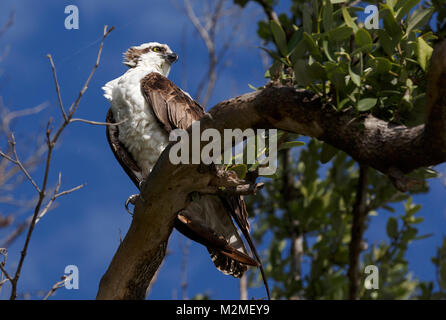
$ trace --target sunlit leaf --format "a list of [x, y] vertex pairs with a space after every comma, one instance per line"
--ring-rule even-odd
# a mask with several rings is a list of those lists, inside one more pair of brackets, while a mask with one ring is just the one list
[[373, 108], [376, 104], [378, 100], [377, 98], [363, 98], [365, 99], [361, 99], [358, 103], [358, 110], [362, 112], [367, 111]]
[[355, 32], [358, 30], [358, 26], [356, 24], [348, 11], [347, 7], [342, 7], [342, 13], [344, 20], [347, 25], [348, 26], [353, 29], [354, 33]]
[[283, 143], [282, 143], [278, 149], [278, 151], [288, 149], [295, 147], [301, 146], [305, 145], [305, 142], [299, 141], [291, 141]]
[[271, 32], [272, 32], [275, 42], [280, 52], [283, 56], [286, 56], [288, 52], [287, 42], [286, 39], [286, 35], [279, 23], [274, 20], [271, 20], [270, 23]]
[[416, 50], [417, 60], [424, 72], [425, 70], [426, 72], [428, 65], [429, 61], [431, 57], [433, 50], [433, 49], [422, 37], [418, 37], [417, 40]]

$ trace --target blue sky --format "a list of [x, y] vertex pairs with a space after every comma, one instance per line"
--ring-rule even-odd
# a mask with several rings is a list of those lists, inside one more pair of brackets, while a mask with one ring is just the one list
[[[171, 1], [111, 0], [60, 1], [2, 0], [0, 4], [0, 26], [6, 22], [11, 11], [15, 11], [15, 24], [0, 40], [0, 50], [10, 46], [9, 54], [0, 66], [3, 73], [0, 79], [0, 95], [9, 109], [19, 109], [31, 107], [47, 101], [49, 107], [38, 115], [22, 119], [14, 125], [18, 142], [29, 134], [42, 130], [51, 115], [56, 123], [61, 120], [51, 73], [46, 54], [51, 53], [55, 61], [65, 105], [69, 106], [76, 97], [94, 63], [104, 24], [117, 27], [106, 40], [100, 65], [80, 105], [77, 117], [103, 122], [109, 105], [102, 95], [101, 87], [108, 81], [121, 75], [127, 68], [121, 64], [122, 53], [130, 46], [152, 41], [166, 43], [178, 53], [183, 64], [179, 63], [172, 69], [170, 77], [175, 83], [187, 83], [186, 90], [193, 94], [206, 68], [207, 51], [184, 14], [175, 8]], [[80, 268], [80, 290], [58, 290], [55, 299], [94, 299], [98, 284], [131, 221], [123, 206], [125, 199], [137, 191], [113, 157], [106, 140], [104, 127], [73, 123], [65, 132], [54, 156], [50, 182], [55, 186], [58, 172], [62, 172], [63, 189], [67, 189], [82, 183], [87, 183], [85, 188], [58, 201], [58, 207], [49, 213], [36, 227], [22, 273], [19, 288], [20, 292], [30, 292], [35, 299], [38, 291], [48, 291], [60, 278], [66, 265], [74, 264]], [[265, 84], [255, 21], [264, 16], [257, 6], [249, 5], [243, 12], [243, 26], [239, 34], [242, 44], [232, 47], [228, 66], [220, 75], [209, 106], [228, 98], [250, 91], [248, 83], [257, 86]], [[441, 241], [446, 219], [444, 202], [445, 188], [438, 178], [431, 183], [431, 192], [426, 195], [415, 196], [415, 201], [424, 205], [419, 214], [425, 216], [421, 234], [435, 232], [435, 237], [414, 243], [409, 252], [411, 267], [421, 279], [433, 279], [433, 269], [430, 264], [430, 258]], [[239, 299], [238, 281], [217, 271], [208, 256], [207, 249], [192, 242], [187, 266], [188, 292], [190, 297], [198, 293], [209, 293], [215, 299]], [[180, 274], [182, 255], [180, 243], [188, 240], [175, 231], [170, 239], [169, 252], [150, 296], [154, 299], [169, 299], [180, 295]], [[80, 30], [65, 30], [65, 5], [77, 4], [80, 14]], [[385, 237], [385, 222], [388, 215], [381, 215], [372, 221], [372, 231], [365, 236], [375, 242]], [[25, 237], [21, 237], [9, 248], [8, 265], [10, 269], [15, 266]], [[34, 194], [32, 188], [26, 184], [20, 188], [21, 198], [28, 199]], [[264, 288], [250, 289], [250, 296], [264, 297]], [[287, 8], [289, 2], [281, 1], [281, 9]], [[0, 293], [0, 298], [6, 298], [7, 289]], [[26, 153], [26, 149], [19, 146], [19, 152]], [[186, 34], [185, 47], [180, 44]], [[33, 176], [40, 181], [38, 170]], [[0, 239], [6, 236], [0, 232]]]

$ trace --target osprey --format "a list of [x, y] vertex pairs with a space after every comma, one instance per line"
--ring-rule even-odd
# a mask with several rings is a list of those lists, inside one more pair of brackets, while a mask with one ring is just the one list
[[[153, 42], [129, 48], [124, 54], [124, 63], [130, 69], [121, 76], [109, 82], [103, 87], [104, 96], [112, 103], [107, 115], [107, 122], [118, 124], [113, 126], [107, 126], [107, 138], [115, 156], [125, 171], [139, 189], [144, 178], [148, 176], [160, 155], [168, 144], [170, 131], [177, 128], [187, 129], [192, 123], [205, 115], [204, 109], [186, 93], [167, 78], [172, 64], [179, 58], [167, 45]], [[258, 255], [249, 233], [246, 206], [241, 196], [229, 196], [201, 195], [198, 199], [194, 199], [186, 208], [179, 212], [175, 222], [175, 228], [186, 236], [206, 246], [216, 267], [225, 274], [229, 274], [235, 277], [241, 277], [247, 269], [247, 265], [260, 267], [268, 295], [269, 291]], [[251, 258], [235, 225], [234, 219], [245, 237], [256, 259]]]

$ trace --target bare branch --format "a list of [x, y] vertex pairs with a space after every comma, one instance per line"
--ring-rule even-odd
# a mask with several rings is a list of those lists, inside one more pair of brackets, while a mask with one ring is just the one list
[[30, 175], [19, 159], [15, 147], [16, 143], [15, 139], [14, 134], [11, 134], [11, 138], [10, 145], [11, 145], [13, 154], [15, 159], [12, 158], [7, 155], [1, 151], [0, 152], [0, 156], [1, 156], [13, 163], [17, 165], [34, 187], [37, 191], [39, 193], [41, 192], [39, 187], [38, 187], [36, 183]]
[[71, 274], [67, 276], [62, 276], [62, 280], [54, 284], [50, 291], [47, 294], [43, 299], [44, 300], [46, 300], [51, 296], [59, 289], [65, 286], [66, 281], [68, 281], [72, 278], [73, 274]]
[[[72, 118], [78, 107], [83, 95], [88, 88], [89, 83], [99, 64], [100, 59], [104, 42], [106, 37], [115, 28], [113, 27], [109, 29], [105, 25], [102, 39], [95, 64], [87, 80], [81, 90], [76, 100], [69, 109], [69, 113], [60, 126], [53, 137], [51, 137], [51, 128], [50, 130], [51, 118], [48, 123], [46, 131], [47, 141], [47, 148], [48, 148], [43, 177], [42, 187], [39, 190], [39, 196], [28, 230], [24, 246], [23, 247], [18, 265], [14, 276], [11, 282], [12, 286], [10, 299], [13, 300], [17, 298], [17, 285], [25, 258], [26, 256], [31, 237], [37, 221], [41, 217], [47, 212], [54, 201], [60, 187], [60, 174], [59, 177], [59, 181], [53, 196], [41, 212], [41, 209], [47, 188], [49, 173], [51, 165], [52, 153], [57, 142], [60, 136]], [[78, 189], [78, 187], [73, 189]]]
[[47, 107], [48, 105], [47, 103], [43, 103], [41, 104], [40, 104], [35, 107], [16, 111], [8, 112], [7, 113], [3, 112], [2, 113], [1, 125], [1, 129], [4, 133], [8, 135], [10, 134], [10, 130], [9, 126], [12, 120], [13, 120], [20, 117], [37, 114], [38, 113]]
[[59, 106], [61, 110], [64, 120], [67, 121], [67, 115], [66, 115], [62, 100], [61, 96], [60, 87], [58, 82], [56, 70], [51, 54], [48, 54], [47, 57], [49, 60], [51, 65], [54, 81], [55, 82], [57, 97], [58, 95]]
[[[200, 20], [196, 14], [189, 0], [183, 0], [186, 15], [192, 23], [195, 28], [198, 32], [207, 49], [209, 62], [208, 69], [199, 82], [195, 95], [196, 100], [201, 100], [202, 104], [206, 106], [210, 99], [216, 83], [218, 70], [218, 65], [222, 66], [224, 61], [223, 57], [228, 50], [231, 44], [234, 44], [234, 37], [241, 26], [241, 22], [239, 20], [234, 22], [230, 36], [223, 44], [217, 53], [216, 37], [218, 26], [222, 24], [222, 21], [225, 14], [224, 7], [225, 0], [218, 0], [212, 10], [209, 4], [205, 10], [204, 17]], [[203, 99], [200, 98], [205, 87], [206, 89]], [[231, 10], [230, 14], [235, 15]]]
[[125, 119], [119, 122], [115, 123], [100, 122], [88, 120], [78, 118], [74, 118], [68, 121], [71, 123], [77, 122], [81, 122], [93, 125], [108, 126], [116, 126], [121, 124], [127, 121], [129, 119]]
[[69, 120], [73, 116], [80, 102], [83, 95], [88, 88], [88, 86], [95, 72], [99, 65], [101, 55], [105, 38], [114, 30], [114, 26], [108, 29], [108, 26], [104, 26], [104, 30], [102, 39], [100, 44], [99, 51], [97, 57], [96, 62], [88, 78], [80, 92], [77, 99], [76, 100], [71, 106], [69, 110]]
[[4, 268], [3, 263], [4, 262], [0, 263], [0, 269], [5, 276], [9, 281], [10, 281], [14, 280], [12, 278], [6, 270]]

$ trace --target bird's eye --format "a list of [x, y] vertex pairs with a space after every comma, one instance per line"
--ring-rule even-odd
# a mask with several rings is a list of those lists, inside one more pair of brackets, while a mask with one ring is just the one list
[[159, 47], [153, 47], [152, 51], [155, 52], [160, 52], [161, 50], [161, 48]]

